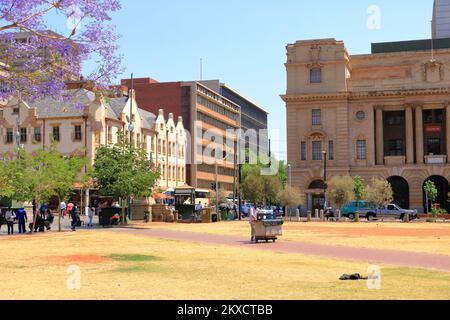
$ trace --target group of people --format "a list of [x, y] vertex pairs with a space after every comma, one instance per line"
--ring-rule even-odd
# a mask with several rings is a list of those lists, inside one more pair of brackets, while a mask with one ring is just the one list
[[26, 229], [27, 215], [26, 211], [22, 208], [17, 210], [14, 210], [10, 208], [8, 208], [4, 214], [2, 214], [0, 209], [0, 230], [1, 228], [3, 223], [5, 222], [7, 226], [8, 235], [13, 235], [14, 233], [14, 226], [16, 222], [17, 221], [19, 229], [19, 234], [21, 234], [26, 233]]
[[[81, 226], [81, 213], [79, 208], [77, 204], [72, 204], [74, 203], [70, 202], [67, 204], [63, 201], [60, 205], [60, 212], [61, 216], [63, 219], [67, 216], [71, 218], [71, 230], [75, 232], [77, 227]], [[95, 208], [93, 207], [87, 206], [85, 209], [85, 214], [88, 219], [87, 227], [92, 228], [93, 226], [93, 218], [95, 214]]]

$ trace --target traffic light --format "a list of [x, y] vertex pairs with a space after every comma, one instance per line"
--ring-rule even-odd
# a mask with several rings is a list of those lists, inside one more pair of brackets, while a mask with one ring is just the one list
[[212, 183], [211, 185], [211, 189], [214, 191], [216, 191], [216, 183]]

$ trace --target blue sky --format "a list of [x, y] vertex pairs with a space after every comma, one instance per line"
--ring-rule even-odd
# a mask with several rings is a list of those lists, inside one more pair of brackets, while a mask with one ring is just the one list
[[[120, 43], [126, 69], [125, 78], [133, 71], [135, 77], [151, 77], [160, 81], [199, 80], [199, 60], [203, 58], [203, 79], [219, 79], [259, 104], [270, 112], [269, 125], [271, 129], [280, 129], [279, 141], [273, 141], [274, 150], [281, 159], [286, 159], [285, 106], [279, 96], [286, 89], [285, 58], [285, 46], [297, 40], [323, 38], [334, 38], [344, 41], [350, 54], [369, 53], [371, 42], [378, 42], [429, 38], [431, 33], [430, 21], [432, 17], [433, 0], [348, 0], [344, 1], [328, 0], [229, 0], [225, 1], [207, 0], [122, 0], [122, 10], [113, 16], [118, 31], [122, 36]], [[381, 11], [381, 28], [375, 30], [367, 28], [368, 8], [375, 4]]]

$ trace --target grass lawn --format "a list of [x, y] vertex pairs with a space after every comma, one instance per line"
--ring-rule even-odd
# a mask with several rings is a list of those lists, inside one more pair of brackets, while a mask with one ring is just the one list
[[[392, 222], [376, 223], [378, 222], [368, 223], [364, 222], [358, 223], [345, 222], [339, 223], [313, 222], [309, 223], [288, 222], [283, 226], [284, 235], [280, 238], [284, 241], [297, 241], [324, 244], [332, 244], [356, 247], [390, 249], [437, 254], [450, 255], [450, 223], [408, 223], [410, 224]], [[143, 228], [159, 228], [183, 231], [240, 236], [246, 239], [249, 238], [250, 228], [248, 222], [228, 222], [209, 224], [164, 224], [160, 223], [150, 224], [138, 224]]]
[[[338, 281], [339, 276], [344, 273], [367, 273], [368, 263], [351, 262], [258, 250], [163, 240], [111, 231], [84, 232], [7, 237], [0, 238], [0, 267], [3, 276], [0, 282], [0, 299], [289, 299], [450, 299], [450, 274], [382, 265], [382, 290], [368, 290], [365, 281]], [[81, 289], [69, 290], [66, 284], [69, 276], [67, 270], [72, 264], [81, 268]], [[233, 224], [221, 224], [225, 229]]]

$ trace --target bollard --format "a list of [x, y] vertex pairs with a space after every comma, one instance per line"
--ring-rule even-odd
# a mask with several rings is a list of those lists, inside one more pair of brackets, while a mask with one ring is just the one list
[[315, 209], [315, 218], [318, 219], [319, 217], [319, 209]]
[[307, 222], [311, 222], [312, 218], [312, 212], [311, 211], [307, 211]]
[[355, 222], [360, 222], [360, 214], [358, 210], [355, 214]]
[[300, 220], [300, 211], [297, 207], [296, 212], [296, 217], [298, 223]]
[[324, 210], [320, 210], [320, 220], [323, 221], [324, 221], [325, 217], [324, 216]]

